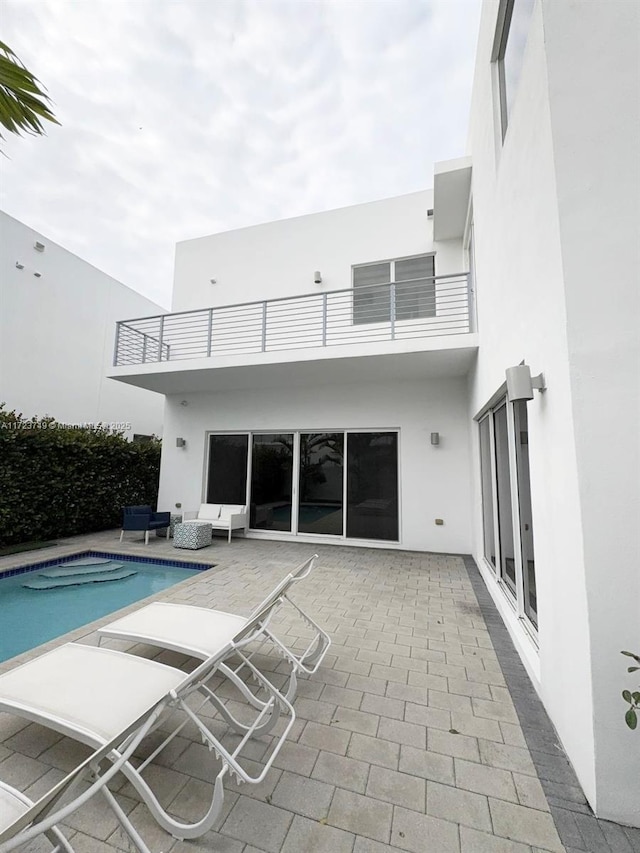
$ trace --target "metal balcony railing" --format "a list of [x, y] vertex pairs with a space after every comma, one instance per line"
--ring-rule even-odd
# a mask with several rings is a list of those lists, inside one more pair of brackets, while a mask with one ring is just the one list
[[435, 336], [464, 334], [472, 331], [468, 273], [463, 273], [388, 284], [359, 286], [349, 289], [194, 310], [117, 322], [114, 359], [115, 366], [233, 355], [413, 339]]

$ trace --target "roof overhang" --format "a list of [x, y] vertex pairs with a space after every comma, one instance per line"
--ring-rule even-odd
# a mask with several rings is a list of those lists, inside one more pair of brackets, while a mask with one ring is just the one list
[[453, 160], [437, 162], [434, 167], [434, 239], [438, 241], [461, 238], [464, 234], [468, 214], [471, 190], [472, 162], [470, 156]]

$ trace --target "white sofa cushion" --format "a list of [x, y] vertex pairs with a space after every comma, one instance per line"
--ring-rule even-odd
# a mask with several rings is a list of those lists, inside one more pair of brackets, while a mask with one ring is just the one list
[[221, 520], [225, 518], [229, 518], [232, 514], [246, 514], [246, 506], [242, 505], [222, 505], [221, 508], [219, 517]]
[[214, 504], [202, 503], [198, 512], [198, 520], [205, 521], [209, 521], [216, 520], [220, 517], [222, 506], [218, 504]]

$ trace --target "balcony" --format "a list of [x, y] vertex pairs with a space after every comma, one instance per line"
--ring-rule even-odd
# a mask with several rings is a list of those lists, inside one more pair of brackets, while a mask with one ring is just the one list
[[[467, 273], [362, 287], [180, 312], [117, 322], [113, 378], [170, 394], [174, 383], [160, 378], [234, 368], [323, 361], [365, 358], [429, 351], [451, 351], [476, 347], [472, 316], [473, 309]], [[217, 385], [199, 382], [199, 390]]]

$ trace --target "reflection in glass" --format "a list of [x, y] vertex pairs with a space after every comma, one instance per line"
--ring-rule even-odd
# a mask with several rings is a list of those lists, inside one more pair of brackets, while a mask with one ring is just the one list
[[516, 595], [516, 577], [514, 553], [514, 542], [512, 516], [511, 490], [509, 474], [509, 458], [507, 424], [507, 412], [506, 405], [502, 405], [494, 414], [495, 451], [496, 461], [499, 537], [501, 566], [500, 571], [501, 576], [512, 593]]
[[209, 451], [207, 493], [207, 503], [246, 505], [246, 496], [248, 449], [248, 435], [244, 434], [234, 435], [210, 435], [209, 444]]
[[537, 627], [537, 606], [534, 553], [528, 443], [528, 431], [527, 408], [526, 402], [519, 401], [514, 403], [516, 446], [516, 456], [519, 500], [520, 532], [524, 581], [524, 611], [533, 624]]
[[495, 532], [494, 525], [494, 509], [491, 466], [490, 417], [485, 417], [479, 424], [480, 437], [481, 481], [484, 542], [484, 556], [496, 570], [496, 563]]
[[291, 531], [292, 497], [293, 434], [266, 434], [253, 436], [250, 514], [250, 527], [254, 529]]
[[344, 433], [300, 433], [300, 464], [299, 487], [298, 532], [307, 533], [342, 535], [343, 529], [343, 477]]
[[348, 472], [347, 495], [347, 537], [398, 541], [398, 485], [397, 432], [381, 432], [377, 433], [347, 433], [347, 468]]

